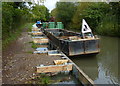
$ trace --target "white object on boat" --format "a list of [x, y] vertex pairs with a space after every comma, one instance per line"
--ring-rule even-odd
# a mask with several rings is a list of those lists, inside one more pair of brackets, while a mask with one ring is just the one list
[[82, 32], [83, 38], [85, 38], [85, 34], [88, 33], [90, 34], [87, 36], [94, 38], [92, 31], [84, 19], [83, 18], [82, 25]]

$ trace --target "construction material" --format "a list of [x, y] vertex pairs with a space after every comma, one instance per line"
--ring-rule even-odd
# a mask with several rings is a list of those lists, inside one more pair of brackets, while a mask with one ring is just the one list
[[33, 28], [32, 31], [39, 31], [39, 29], [37, 28]]
[[51, 50], [53, 51], [49, 51], [48, 54], [49, 55], [62, 55], [61, 52], [60, 52], [56, 50]]
[[48, 51], [48, 48], [44, 48], [40, 47], [40, 48], [35, 49], [38, 51]]
[[55, 65], [43, 66], [39, 66], [35, 67], [37, 68], [37, 73], [47, 73], [52, 72], [50, 73], [55, 72], [67, 71], [71, 71], [72, 69], [73, 64], [71, 63], [67, 63], [69, 64], [59, 65]]
[[35, 51], [32, 53], [39, 54], [44, 53], [48, 53], [48, 48], [37, 48], [36, 51]]
[[32, 53], [37, 54], [47, 53], [49, 51], [35, 51]]
[[46, 38], [34, 38], [33, 41], [35, 43], [48, 43], [50, 41]]
[[66, 64], [68, 61], [69, 60], [54, 60], [55, 65]]
[[41, 32], [33, 32], [32, 35], [43, 35], [43, 33]]

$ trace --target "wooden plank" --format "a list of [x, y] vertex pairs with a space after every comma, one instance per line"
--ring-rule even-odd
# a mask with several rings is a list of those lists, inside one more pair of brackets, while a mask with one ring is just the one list
[[57, 53], [55, 54], [49, 54], [47, 55], [54, 56], [58, 56], [63, 55], [61, 53]]
[[33, 31], [39, 31], [39, 29], [38, 28], [34, 28], [34, 29], [31, 30]]
[[34, 32], [36, 33], [32, 33], [32, 35], [43, 35], [43, 33], [41, 32]]
[[75, 63], [64, 54], [65, 58], [66, 56], [67, 58], [69, 61], [69, 62], [73, 63], [73, 71], [78, 70], [74, 73], [78, 73], [76, 74], [75, 74], [81, 82], [83, 84], [92, 86], [96, 86], [94, 82], [90, 77], [89, 79], [89, 76], [84, 73]]
[[64, 64], [68, 62], [68, 60], [54, 60], [55, 65], [57, 65]]
[[70, 64], [60, 65], [53, 65], [40, 67], [37, 67], [37, 73], [43, 73], [54, 72], [67, 71], [71, 71], [72, 69], [72, 64], [68, 63]]
[[48, 43], [50, 41], [46, 38], [40, 38], [42, 39], [38, 38], [40, 39], [34, 38], [33, 41], [35, 43]]

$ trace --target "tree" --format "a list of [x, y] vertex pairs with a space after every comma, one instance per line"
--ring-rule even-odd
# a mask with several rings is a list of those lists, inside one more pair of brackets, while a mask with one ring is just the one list
[[76, 9], [75, 4], [76, 3], [68, 2], [58, 2], [56, 5], [56, 9], [57, 13], [56, 11], [56, 17], [57, 21], [59, 21], [64, 22], [62, 23], [66, 26], [64, 27], [68, 27], [68, 25], [71, 21], [71, 19], [73, 16]]
[[51, 16], [55, 17], [57, 13], [57, 9], [55, 7], [51, 12]]
[[[99, 25], [97, 24], [101, 24], [100, 23], [103, 19], [105, 15], [109, 12], [110, 9], [109, 4], [105, 3], [93, 3], [89, 5], [89, 7], [84, 10], [84, 14], [83, 14], [86, 19], [92, 27], [94, 29]], [[92, 22], [91, 23], [91, 21], [92, 21]]]
[[33, 6], [32, 13], [35, 20], [41, 20], [45, 21], [48, 20], [49, 16], [49, 10], [43, 5], [39, 5], [35, 4], [37, 5]]
[[72, 17], [72, 21], [70, 25], [71, 29], [79, 30], [80, 31], [82, 24], [82, 19], [85, 18], [84, 15], [84, 10], [89, 7], [90, 3], [86, 2], [81, 2], [83, 3], [77, 3], [76, 7], [77, 9], [74, 14], [73, 19]]

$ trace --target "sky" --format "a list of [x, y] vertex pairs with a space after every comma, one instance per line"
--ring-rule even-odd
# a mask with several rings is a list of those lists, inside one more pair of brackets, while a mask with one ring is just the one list
[[60, 1], [58, 0], [45, 0], [44, 4], [49, 10], [50, 13], [51, 11], [52, 10], [56, 7], [55, 6], [57, 1]]

